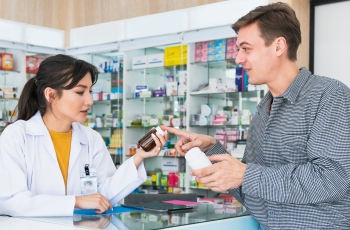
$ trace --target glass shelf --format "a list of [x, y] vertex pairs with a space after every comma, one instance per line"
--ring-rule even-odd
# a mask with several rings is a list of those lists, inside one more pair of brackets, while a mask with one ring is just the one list
[[107, 72], [103, 73], [98, 73], [98, 78], [101, 79], [105, 79], [118, 78], [118, 75], [122, 76], [120, 75], [123, 75], [118, 73], [120, 72]]
[[207, 96], [211, 98], [221, 98], [224, 96], [227, 98], [242, 98], [240, 99], [249, 98], [256, 98], [259, 96], [260, 98], [264, 97], [264, 90], [256, 90], [254, 91], [235, 92], [220, 92], [216, 93], [204, 92], [193, 92], [189, 95], [194, 96]]
[[151, 100], [157, 100], [166, 99], [168, 100], [173, 98], [174, 99], [185, 99], [186, 96], [184, 95], [182, 96], [172, 96], [156, 97], [151, 97], [135, 98], [126, 98], [126, 100], [143, 100], [145, 99], [146, 101]]
[[242, 126], [243, 127], [249, 127], [249, 125], [190, 125], [190, 127], [202, 127], [206, 128], [219, 127], [234, 128], [238, 128]]
[[168, 186], [160, 185], [154, 185], [142, 184], [142, 186], [149, 187], [154, 187], [163, 188], [167, 187], [178, 188], [185, 189], [185, 187], [177, 187], [166, 185]]
[[210, 188], [202, 187], [188, 187], [191, 189], [199, 189], [206, 190], [210, 190]]
[[101, 130], [106, 129], [106, 130], [115, 129], [122, 129], [122, 127], [95, 127], [91, 129], [97, 130]]
[[[126, 126], [126, 128], [150, 128], [159, 126], [160, 125], [148, 126], [138, 126], [134, 125], [136, 126]], [[177, 128], [181, 129], [182, 128], [186, 128], [186, 126], [173, 126], [170, 128]]]
[[0, 74], [3, 75], [7, 74], [8, 73], [20, 73], [20, 71], [15, 70], [9, 71], [11, 70], [0, 70]]
[[160, 75], [158, 74], [164, 75], [164, 73], [169, 72], [173, 74], [174, 74], [174, 72], [181, 70], [186, 70], [187, 68], [187, 66], [185, 65], [179, 65], [177, 66], [170, 66], [154, 67], [150, 68], [134, 69], [129, 69], [127, 70], [128, 72], [145, 73], [148, 75]]
[[8, 98], [0, 98], [0, 101], [17, 101], [20, 99]]
[[123, 100], [123, 98], [116, 98], [118, 99], [104, 100], [94, 100], [93, 103], [96, 104], [110, 103], [117, 102]]
[[240, 66], [235, 63], [235, 59], [230, 59], [228, 60], [215, 61], [203, 62], [195, 62], [190, 64], [192, 65], [196, 65], [210, 68], [221, 69], [228, 69], [235, 68], [239, 66]]

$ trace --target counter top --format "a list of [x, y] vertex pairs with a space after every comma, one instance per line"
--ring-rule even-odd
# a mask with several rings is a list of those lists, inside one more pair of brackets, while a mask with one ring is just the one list
[[259, 226], [258, 222], [244, 211], [241, 206], [232, 209], [226, 210], [208, 203], [201, 203], [194, 211], [166, 213], [157, 213], [139, 210], [135, 209], [135, 211], [112, 214], [94, 215], [86, 215], [74, 214], [73, 216], [65, 217], [0, 217], [0, 229], [48, 229], [52, 230], [59, 229], [68, 230], [85, 228], [94, 229], [98, 229], [141, 230], [148, 230], [169, 228], [176, 229], [190, 229], [195, 230], [199, 229], [203, 230], [207, 229], [213, 230], [213, 226], [217, 229], [236, 229], [257, 230]]

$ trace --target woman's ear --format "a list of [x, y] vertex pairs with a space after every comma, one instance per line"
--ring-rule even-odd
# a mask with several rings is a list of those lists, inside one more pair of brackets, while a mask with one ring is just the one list
[[56, 92], [57, 91], [49, 87], [47, 87], [44, 91], [44, 95], [46, 99], [49, 103], [53, 103], [57, 97]]

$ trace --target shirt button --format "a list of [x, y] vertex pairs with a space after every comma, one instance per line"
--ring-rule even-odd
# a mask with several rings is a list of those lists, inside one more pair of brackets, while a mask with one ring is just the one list
[[270, 140], [270, 136], [268, 135], [266, 135], [265, 139], [268, 140]]
[[271, 215], [275, 215], [275, 212], [274, 211], [270, 211], [269, 214]]

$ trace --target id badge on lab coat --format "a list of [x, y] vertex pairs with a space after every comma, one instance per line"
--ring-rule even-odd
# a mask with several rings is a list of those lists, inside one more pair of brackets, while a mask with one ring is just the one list
[[[92, 194], [97, 193], [97, 181], [96, 172], [89, 172], [88, 165], [86, 166], [85, 167], [85, 173], [82, 173], [80, 176], [81, 194], [82, 195], [88, 195]], [[92, 169], [91, 171], [93, 171]]]

